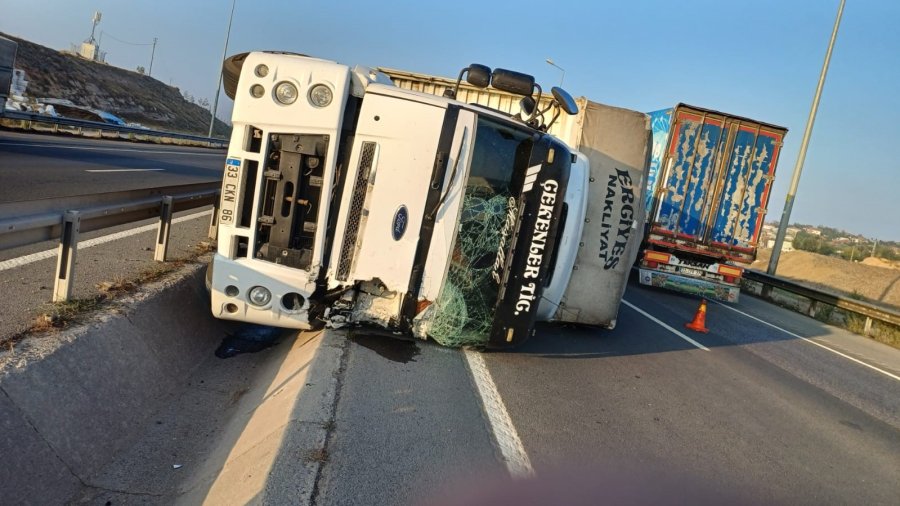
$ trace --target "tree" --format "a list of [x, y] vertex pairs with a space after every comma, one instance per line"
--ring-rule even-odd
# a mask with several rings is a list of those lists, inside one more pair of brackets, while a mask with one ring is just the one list
[[137, 66], [137, 68], [136, 70], [139, 74], [144, 75], [145, 73], [145, 67], [141, 66]]

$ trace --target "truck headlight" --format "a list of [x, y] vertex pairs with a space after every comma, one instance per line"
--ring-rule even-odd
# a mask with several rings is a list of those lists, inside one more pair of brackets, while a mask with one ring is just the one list
[[289, 105], [295, 102], [299, 94], [297, 87], [292, 83], [285, 81], [276, 85], [274, 95], [276, 100], [283, 105]]
[[260, 286], [255, 286], [249, 290], [248, 294], [248, 298], [250, 303], [256, 306], [264, 306], [270, 302], [271, 298], [271, 292], [264, 287]]
[[310, 89], [309, 94], [309, 100], [311, 104], [317, 107], [326, 107], [333, 101], [333, 94], [330, 88], [323, 84], [317, 84]]

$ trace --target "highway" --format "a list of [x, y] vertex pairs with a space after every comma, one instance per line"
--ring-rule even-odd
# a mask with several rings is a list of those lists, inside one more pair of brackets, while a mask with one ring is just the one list
[[[643, 497], [695, 497], [704, 502], [898, 504], [900, 488], [900, 352], [847, 333], [747, 296], [733, 308], [871, 363], [877, 360], [879, 372], [720, 305], [711, 305], [707, 322], [710, 333], [702, 336], [682, 329], [697, 307], [696, 299], [631, 284], [625, 296], [629, 303], [675, 329], [681, 329], [709, 350], [698, 348], [631, 307], [623, 306], [615, 331], [544, 326], [534, 339], [513, 353], [490, 353], [482, 356], [537, 477], [553, 477], [541, 485], [550, 490], [585, 488], [585, 493], [599, 498], [619, 487]], [[440, 489], [452, 478], [471, 486], [475, 472], [492, 472], [497, 461], [485, 441], [484, 420], [477, 415], [477, 395], [465, 386], [465, 359], [460, 353], [424, 345], [415, 361], [393, 362], [356, 343], [349, 354], [324, 483], [321, 504], [361, 504], [374, 497], [373, 504], [403, 503]], [[381, 473], [412, 477], [401, 489], [411, 494], [398, 502], [398, 483]]]
[[[82, 498], [92, 503], [121, 502], [140, 494], [152, 503], [249, 502], [317, 504], [597, 504], [606, 501], [705, 504], [898, 504], [900, 487], [900, 351], [749, 297], [734, 306], [709, 305], [708, 334], [680, 334], [698, 305], [695, 299], [630, 283], [614, 331], [544, 325], [533, 339], [514, 352], [481, 354], [415, 342], [334, 331], [317, 349], [310, 333], [295, 335], [270, 350], [223, 360], [211, 356], [194, 377], [191, 387], [159, 414], [145, 437], [105, 467]], [[319, 361], [301, 365], [294, 356], [307, 346]], [[185, 467], [181, 474], [161, 472], [175, 462]], [[510, 474], [533, 479], [509, 482]]]
[[28, 200], [161, 186], [216, 181], [220, 180], [226, 151], [201, 148], [57, 136], [19, 133], [0, 130], [0, 202]]
[[[243, 502], [216, 489], [225, 481], [238, 488], [253, 474], [265, 476], [265, 493], [252, 491], [247, 500], [277, 504], [298, 502], [301, 495], [314, 504], [596, 504], [600, 502], [828, 504], [900, 504], [900, 351], [747, 296], [735, 305], [710, 304], [705, 335], [683, 329], [698, 307], [696, 298], [643, 287], [631, 280], [614, 331], [544, 324], [528, 343], [512, 352], [482, 354], [415, 342], [334, 331], [324, 346], [308, 333], [293, 334], [269, 350], [221, 361], [211, 353], [165, 409], [147, 420], [146, 434], [86, 481], [79, 500], [91, 503]], [[0, 133], [0, 202], [219, 179], [224, 156], [222, 151]], [[50, 259], [9, 268], [0, 281], [7, 292], [49, 283]], [[98, 267], [108, 276], [113, 257], [140, 256], [144, 243], [111, 243], [95, 248]], [[288, 413], [282, 422], [253, 419], [258, 412], [270, 417], [273, 403]], [[299, 351], [318, 358], [312, 368], [292, 362]], [[191, 230], [202, 237], [205, 222], [199, 218]], [[321, 393], [322, 383], [334, 382], [332, 396]], [[205, 306], [193, 319], [211, 318]], [[313, 417], [305, 411], [314, 403], [320, 412]], [[533, 480], [509, 482], [509, 474]]]

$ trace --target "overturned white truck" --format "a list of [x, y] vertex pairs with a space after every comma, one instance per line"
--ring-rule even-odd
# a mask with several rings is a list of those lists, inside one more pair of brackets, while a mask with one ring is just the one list
[[[400, 88], [378, 70], [285, 53], [257, 52], [233, 56], [224, 62], [226, 93], [234, 98], [233, 129], [223, 181], [218, 228], [218, 250], [209, 268], [212, 312], [216, 317], [290, 328], [349, 325], [431, 339], [445, 345], [502, 348], [518, 344], [533, 334], [536, 321], [557, 321], [612, 327], [640, 241], [644, 214], [642, 194], [651, 141], [647, 115], [574, 99], [557, 87], [546, 97], [530, 75], [472, 64], [461, 72], [455, 84], [443, 97]], [[454, 99], [457, 92], [488, 88], [521, 99], [521, 109], [514, 114]], [[564, 141], [546, 132], [551, 127], [561, 130]]]

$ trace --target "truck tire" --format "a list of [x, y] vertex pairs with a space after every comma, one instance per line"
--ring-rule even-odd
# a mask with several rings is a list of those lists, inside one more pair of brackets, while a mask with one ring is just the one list
[[222, 68], [223, 87], [226, 95], [233, 100], [234, 100], [241, 71], [244, 61], [249, 53], [245, 52], [228, 57], [224, 60]]

